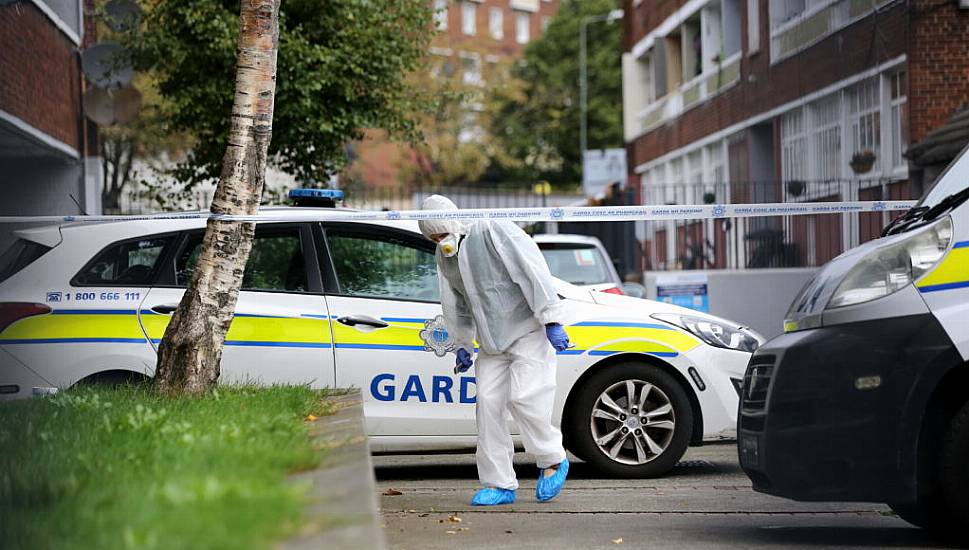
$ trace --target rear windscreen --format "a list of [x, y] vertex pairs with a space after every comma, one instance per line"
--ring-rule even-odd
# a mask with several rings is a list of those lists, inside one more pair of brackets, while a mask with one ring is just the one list
[[19, 239], [10, 246], [0, 257], [0, 283], [11, 277], [29, 265], [51, 249], [51, 247], [23, 239]]
[[589, 285], [613, 282], [603, 257], [598, 248], [592, 245], [587, 245], [567, 243], [540, 243], [539, 245], [553, 276], [576, 285]]

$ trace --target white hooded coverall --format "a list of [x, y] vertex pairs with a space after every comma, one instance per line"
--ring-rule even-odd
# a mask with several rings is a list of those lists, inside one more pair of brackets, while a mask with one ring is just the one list
[[[463, 348], [473, 354], [475, 337], [481, 348], [474, 364], [476, 379], [476, 420], [478, 432], [477, 467], [482, 485], [514, 490], [518, 485], [513, 468], [513, 443], [505, 418], [508, 410], [519, 427], [526, 451], [535, 457], [537, 466], [543, 469], [560, 463], [566, 458], [560, 431], [552, 425], [552, 412], [555, 395], [556, 357], [545, 333], [544, 324], [563, 321], [566, 305], [559, 297], [544, 258], [534, 241], [516, 225], [506, 220], [485, 220], [465, 224], [459, 221], [430, 219], [418, 222], [424, 235], [455, 234], [460, 240], [457, 255], [444, 257], [439, 246], [436, 255], [445, 325], [457, 349]], [[424, 200], [423, 209], [444, 210], [456, 209], [454, 203], [442, 196], [434, 195]]]

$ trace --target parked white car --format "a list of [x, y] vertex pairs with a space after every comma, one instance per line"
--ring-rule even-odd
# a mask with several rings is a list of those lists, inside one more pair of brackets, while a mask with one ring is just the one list
[[[433, 243], [420, 236], [415, 222], [286, 221], [287, 217], [321, 210], [301, 208], [263, 208], [254, 244], [222, 359], [222, 382], [252, 381], [362, 388], [372, 450], [379, 452], [460, 450], [475, 447], [474, 374], [453, 375], [453, 356], [431, 353], [446, 335], [441, 326]], [[66, 224], [22, 231], [0, 264], [0, 397], [16, 398], [76, 384], [151, 378], [155, 366], [157, 346], [195, 265], [206, 220], [202, 219]], [[560, 291], [573, 307], [567, 330], [576, 347], [558, 355], [558, 393], [553, 420], [562, 427], [569, 450], [613, 476], [657, 476], [671, 469], [692, 442], [735, 437], [738, 391], [749, 356], [764, 339], [732, 322], [662, 303], [591, 291], [563, 282]]]

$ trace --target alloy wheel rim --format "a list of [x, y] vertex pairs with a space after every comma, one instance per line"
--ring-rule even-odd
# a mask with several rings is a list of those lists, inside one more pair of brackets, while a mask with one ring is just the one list
[[669, 397], [657, 385], [641, 380], [624, 380], [610, 386], [600, 394], [593, 407], [590, 419], [592, 437], [600, 451], [612, 460], [626, 465], [641, 465], [653, 461], [669, 447], [675, 430], [675, 413]]

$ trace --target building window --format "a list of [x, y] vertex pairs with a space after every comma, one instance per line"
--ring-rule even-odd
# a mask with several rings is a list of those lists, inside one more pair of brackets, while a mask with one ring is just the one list
[[504, 36], [503, 27], [504, 22], [503, 19], [503, 12], [501, 8], [495, 7], [491, 7], [489, 14], [489, 30], [492, 37], [497, 40], [501, 40]]
[[463, 34], [471, 36], [476, 35], [476, 19], [477, 5], [469, 1], [464, 1], [462, 4], [462, 30]]
[[434, 5], [434, 16], [436, 27], [440, 30], [446, 30], [448, 25], [448, 4], [447, 0], [435, 0]]
[[[718, 142], [708, 147], [708, 154], [710, 173], [710, 182], [717, 184], [723, 183], [727, 181], [726, 172], [726, 167], [724, 161], [722, 142]], [[724, 197], [718, 197], [718, 200], [724, 200]]]
[[806, 10], [806, 0], [771, 0], [770, 6], [771, 14], [771, 20], [772, 26], [776, 27], [801, 15]]
[[879, 78], [875, 77], [864, 81], [846, 92], [850, 138], [849, 159], [853, 154], [868, 151], [875, 154], [875, 162], [871, 172], [878, 172], [880, 168], [881, 124], [880, 115]]
[[530, 30], [531, 14], [527, 12], [520, 12], [516, 12], [516, 41], [520, 44], [525, 44], [529, 42], [530, 38]]
[[649, 105], [655, 102], [656, 98], [654, 78], [654, 68], [652, 60], [653, 56], [653, 52], [649, 52], [638, 60], [640, 70], [641, 80], [639, 84], [644, 92], [644, 107]]
[[780, 122], [781, 132], [781, 143], [782, 177], [785, 181], [805, 179], [805, 149], [804, 118], [802, 109], [795, 109], [781, 116]]
[[479, 56], [475, 55], [468, 55], [462, 54], [461, 57], [462, 82], [466, 85], [479, 86], [483, 84], [481, 72], [481, 60]]
[[697, 204], [701, 202], [701, 197], [697, 196], [699, 190], [704, 182], [704, 171], [702, 150], [697, 150], [688, 154], [686, 160], [687, 172], [687, 184], [684, 189], [683, 204]]
[[907, 73], [903, 70], [890, 75], [888, 80], [890, 88], [890, 124], [891, 146], [891, 168], [904, 167], [907, 163], [902, 155], [907, 147], [908, 136], [907, 89]]
[[704, 58], [702, 48], [701, 23], [699, 14], [694, 18], [689, 20], [683, 25], [682, 32], [682, 49], [683, 81], [689, 81], [703, 73], [703, 68]]
[[813, 159], [816, 179], [825, 180], [834, 180], [840, 178], [841, 156], [842, 152], [841, 141], [841, 105], [840, 94], [836, 93], [813, 104], [810, 109], [813, 125], [813, 143], [815, 154]]
[[747, 0], [747, 37], [748, 53], [752, 54], [760, 50], [760, 0]]

